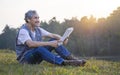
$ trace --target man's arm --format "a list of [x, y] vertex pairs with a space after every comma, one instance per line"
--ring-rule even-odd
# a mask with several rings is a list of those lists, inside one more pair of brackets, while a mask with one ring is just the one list
[[57, 47], [57, 45], [58, 41], [54, 41], [46, 42], [32, 41], [32, 40], [29, 35], [28, 31], [24, 29], [21, 29], [19, 33], [18, 40], [19, 44], [25, 44], [29, 47], [33, 47], [46, 46], [48, 45], [53, 47]]
[[[53, 34], [49, 35], [49, 37], [54, 38], [55, 38], [59, 41], [57, 42], [62, 42], [60, 41], [61, 37], [61, 36], [57, 34]], [[66, 38], [63, 43], [65, 46], [68, 42], [68, 38]]]
[[[57, 34], [53, 34], [49, 35], [49, 37], [54, 38], [55, 38], [59, 41], [57, 42], [62, 42], [60, 41], [61, 37], [61, 36]], [[68, 42], [68, 38], [66, 38], [63, 42], [63, 43], [65, 46]]]
[[25, 42], [28, 47], [35, 47], [44, 46], [48, 46], [57, 47], [58, 43], [58, 41], [54, 40], [55, 41], [43, 42], [39, 41], [41, 42], [37, 41], [28, 40]]
[[60, 40], [61, 36], [60, 35], [51, 33], [52, 34], [47, 35], [47, 37], [54, 38], [57, 40]]

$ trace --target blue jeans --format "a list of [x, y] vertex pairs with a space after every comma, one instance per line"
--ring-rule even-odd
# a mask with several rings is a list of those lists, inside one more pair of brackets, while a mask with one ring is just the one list
[[[70, 55], [70, 52], [62, 45], [60, 46], [59, 46], [56, 48], [48, 46], [42, 46], [35, 48], [32, 50], [27, 51], [24, 55], [23, 58], [24, 59], [20, 62], [23, 63], [34, 64], [38, 64], [43, 60], [47, 61], [51, 63], [61, 65], [64, 60], [64, 57], [66, 57]], [[53, 49], [55, 50], [58, 55], [56, 55], [50, 51], [54, 50]]]

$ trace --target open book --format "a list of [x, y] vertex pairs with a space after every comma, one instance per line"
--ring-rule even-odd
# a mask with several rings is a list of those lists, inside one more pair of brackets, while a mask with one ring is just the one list
[[66, 38], [68, 38], [73, 31], [75, 29], [72, 27], [68, 28], [67, 28], [65, 32], [61, 38], [60, 40], [61, 42], [57, 44], [60, 45], [64, 43], [62, 42], [64, 42]]
[[60, 40], [61, 41], [63, 42], [67, 37], [69, 37], [73, 30], [74, 30], [73, 27], [69, 27], [71, 28], [67, 28], [65, 32]]

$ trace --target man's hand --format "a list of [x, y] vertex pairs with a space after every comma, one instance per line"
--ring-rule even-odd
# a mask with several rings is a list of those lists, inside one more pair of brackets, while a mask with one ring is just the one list
[[65, 46], [68, 42], [68, 39], [67, 37], [63, 43]]
[[59, 46], [58, 45], [58, 41], [56, 40], [52, 41], [49, 41], [50, 45], [50, 46], [55, 47]]
[[68, 39], [67, 37], [64, 41], [58, 40], [58, 42], [59, 44], [57, 45], [62, 45], [60, 44], [65, 45], [68, 43]]

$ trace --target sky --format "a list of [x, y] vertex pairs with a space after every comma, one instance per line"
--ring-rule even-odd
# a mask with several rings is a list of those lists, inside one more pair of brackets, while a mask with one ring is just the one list
[[56, 17], [57, 20], [61, 22], [65, 20], [63, 19], [71, 19], [73, 17], [77, 17], [79, 19], [83, 17], [84, 16], [89, 16], [93, 15], [94, 17], [99, 18], [103, 17], [105, 18], [110, 15], [113, 11], [114, 10], [116, 10], [120, 5], [120, 0], [0, 0], [0, 34], [1, 32], [7, 23], [10, 27], [12, 27], [16, 28], [21, 26], [21, 24], [25, 23], [24, 18], [24, 14], [29, 10], [36, 10], [38, 12], [40, 19], [40, 20], [44, 21], [48, 21], [54, 17]]

